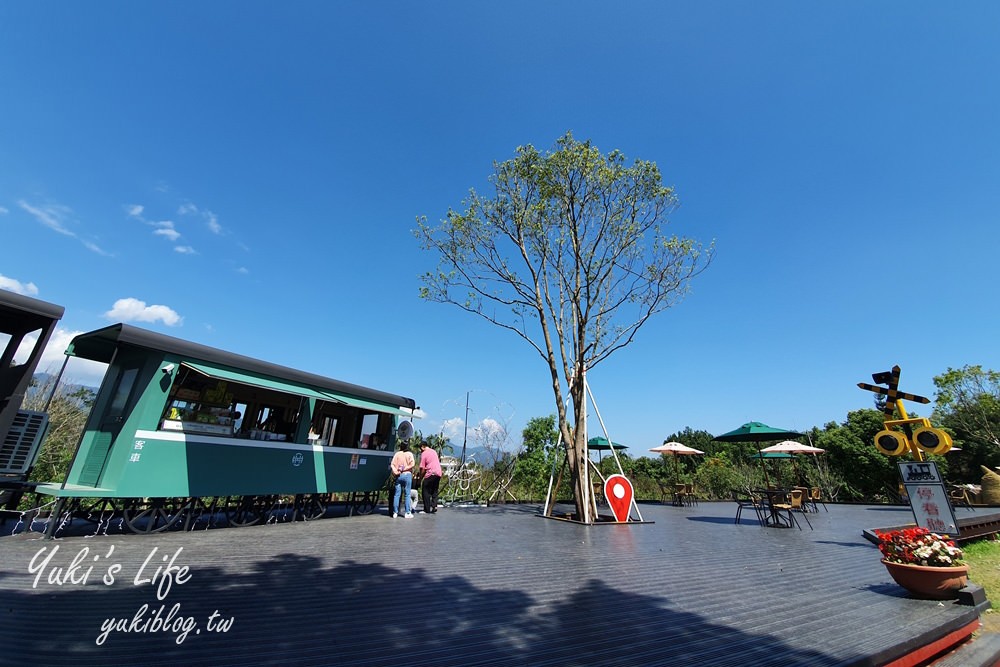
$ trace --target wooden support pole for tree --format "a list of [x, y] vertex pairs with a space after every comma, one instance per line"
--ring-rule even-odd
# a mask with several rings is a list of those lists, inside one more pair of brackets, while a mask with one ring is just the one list
[[554, 483], [550, 483], [549, 497], [546, 502], [546, 506], [543, 515], [550, 518], [552, 510], [558, 495], [558, 490], [564, 473], [568, 466], [568, 458], [564, 458], [558, 474], [555, 479]]

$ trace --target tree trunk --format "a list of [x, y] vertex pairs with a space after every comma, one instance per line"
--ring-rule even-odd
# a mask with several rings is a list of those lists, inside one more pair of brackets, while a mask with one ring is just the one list
[[585, 403], [586, 398], [581, 381], [579, 389], [574, 386], [571, 391], [574, 413], [574, 427], [567, 454], [570, 465], [571, 478], [573, 485], [577, 520], [588, 524], [593, 523], [594, 519], [592, 512], [593, 503], [592, 498], [592, 488], [589, 481], [590, 477], [588, 466], [587, 437], [585, 414]]

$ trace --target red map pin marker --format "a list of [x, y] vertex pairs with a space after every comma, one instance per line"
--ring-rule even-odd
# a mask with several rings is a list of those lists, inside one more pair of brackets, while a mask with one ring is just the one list
[[629, 517], [631, 505], [633, 497], [633, 488], [629, 480], [621, 474], [615, 474], [607, 477], [604, 487], [604, 494], [618, 522], [627, 522]]

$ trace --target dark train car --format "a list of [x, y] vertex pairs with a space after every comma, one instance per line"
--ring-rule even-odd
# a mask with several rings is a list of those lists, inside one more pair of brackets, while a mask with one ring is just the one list
[[[123, 512], [126, 526], [137, 532], [158, 531], [205, 516], [224, 516], [230, 525], [251, 524], [266, 518], [278, 502], [293, 502], [297, 511], [309, 515], [322, 514], [334, 495], [351, 498], [370, 512], [386, 482], [399, 425], [417, 409], [413, 399], [344, 382], [242, 356], [124, 324], [118, 324], [75, 337], [65, 354], [109, 364], [64, 484], [38, 485], [38, 492], [58, 498], [56, 514], [110, 509]], [[408, 422], [401, 431], [412, 430]]]
[[43, 412], [21, 410], [22, 404], [43, 352], [64, 312], [64, 307], [0, 289], [0, 342], [5, 342], [0, 361], [0, 507], [13, 510], [27, 487], [25, 482], [37, 456], [47, 425], [47, 415]]

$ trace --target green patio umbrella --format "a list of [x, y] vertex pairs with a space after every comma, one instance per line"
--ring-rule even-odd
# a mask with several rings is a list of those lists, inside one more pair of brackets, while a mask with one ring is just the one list
[[588, 440], [588, 449], [598, 451], [608, 451], [612, 449], [619, 450], [629, 449], [628, 447], [622, 444], [610, 441], [603, 437], [593, 437]]
[[753, 421], [744, 424], [738, 428], [713, 438], [714, 441], [731, 442], [756, 442], [780, 440], [803, 436], [798, 432], [772, 427], [760, 422]]
[[[767, 467], [765, 463], [766, 460], [781, 459], [795, 459], [792, 454], [785, 452], [775, 452], [757, 451], [759, 452], [751, 457], [752, 458], [761, 460], [761, 464], [764, 469], [765, 477], [767, 480]], [[783, 480], [780, 467], [778, 469], [778, 484], [780, 487], [783, 483]]]
[[[760, 442], [782, 440], [802, 436], [803, 434], [793, 431], [769, 426], [761, 422], [753, 421], [744, 424], [738, 428], [713, 438], [714, 441], [729, 442], [751, 442], [758, 443], [758, 450]], [[766, 484], [770, 485], [762, 454], [761, 462]]]
[[599, 455], [599, 462], [601, 459], [601, 452], [605, 451], [609, 451], [613, 449], [619, 451], [627, 449], [629, 448], [622, 444], [613, 442], [603, 437], [592, 437], [587, 441], [589, 451], [598, 451]]

